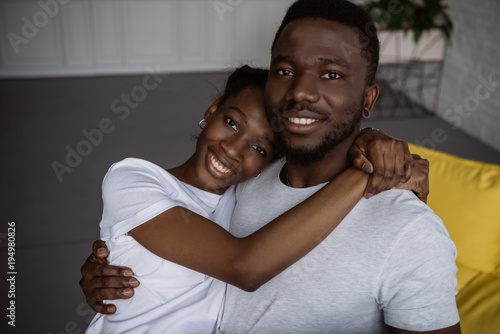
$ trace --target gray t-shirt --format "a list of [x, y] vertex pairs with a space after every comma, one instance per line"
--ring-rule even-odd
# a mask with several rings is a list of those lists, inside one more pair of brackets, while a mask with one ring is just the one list
[[[220, 331], [227, 334], [250, 333], [343, 333], [384, 333], [386, 324], [398, 328], [418, 331], [433, 330], [451, 326], [459, 322], [458, 313], [455, 302], [456, 288], [456, 249], [440, 219], [408, 190], [390, 190], [366, 200], [362, 199], [345, 219], [324, 241], [308, 254], [255, 292], [250, 294], [228, 284], [224, 311]], [[231, 233], [239, 237], [249, 235], [271, 220], [315, 193], [322, 185], [309, 188], [289, 188], [280, 181], [279, 174], [284, 162], [279, 162], [269, 166], [259, 178], [253, 179], [237, 188], [237, 204], [230, 229]]]

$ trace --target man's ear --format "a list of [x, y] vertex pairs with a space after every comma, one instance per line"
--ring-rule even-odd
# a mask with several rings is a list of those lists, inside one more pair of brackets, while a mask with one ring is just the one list
[[377, 84], [374, 84], [367, 87], [366, 86], [365, 92], [365, 96], [363, 110], [367, 110], [370, 114], [372, 110], [377, 99], [379, 95], [379, 89]]
[[208, 120], [217, 110], [220, 106], [221, 97], [219, 97], [209, 106], [205, 112], [204, 117], [205, 121], [209, 121]]

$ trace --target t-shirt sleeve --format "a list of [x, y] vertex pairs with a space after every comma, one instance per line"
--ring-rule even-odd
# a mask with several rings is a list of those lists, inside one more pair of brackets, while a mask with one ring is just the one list
[[182, 205], [175, 200], [179, 192], [174, 182], [169, 183], [167, 178], [155, 167], [137, 159], [126, 159], [113, 165], [109, 170], [104, 178], [102, 187], [103, 209], [103, 216], [100, 224], [101, 230], [101, 239], [106, 240], [122, 235], [163, 212], [173, 207]]
[[457, 282], [456, 277], [457, 270], [456, 263], [456, 248], [439, 218], [431, 212], [429, 212], [416, 221], [406, 226], [400, 234], [384, 267], [379, 286], [379, 302], [383, 310], [385, 323], [396, 328], [417, 331], [435, 330], [452, 326], [459, 322], [459, 318], [455, 299]]

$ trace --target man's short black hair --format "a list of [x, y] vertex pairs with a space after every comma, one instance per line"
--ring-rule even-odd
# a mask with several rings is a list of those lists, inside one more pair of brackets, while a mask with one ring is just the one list
[[361, 55], [368, 61], [368, 66], [366, 80], [367, 85], [373, 83], [379, 60], [379, 56], [380, 44], [377, 35], [377, 30], [371, 18], [363, 9], [347, 0], [298, 0], [290, 6], [276, 34], [272, 45], [271, 52], [274, 48], [277, 40], [286, 26], [293, 21], [305, 18], [320, 18], [346, 25], [353, 28], [358, 36], [362, 47]]

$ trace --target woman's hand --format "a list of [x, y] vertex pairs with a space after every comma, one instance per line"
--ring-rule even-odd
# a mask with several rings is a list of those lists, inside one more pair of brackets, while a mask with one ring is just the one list
[[414, 162], [414, 168], [410, 180], [403, 184], [400, 188], [405, 189], [412, 190], [418, 197], [421, 200], [425, 203], [427, 203], [427, 197], [429, 193], [429, 161], [425, 159], [422, 159], [419, 155], [413, 154], [412, 155]]
[[107, 314], [112, 314], [116, 312], [116, 307], [112, 304], [104, 304], [102, 300], [127, 299], [133, 296], [133, 288], [139, 286], [139, 281], [133, 277], [133, 273], [131, 269], [126, 267], [112, 266], [107, 264], [107, 257], [109, 253], [104, 241], [98, 240], [93, 243], [93, 253], [89, 256], [84, 264], [81, 268], [82, 277], [80, 281], [80, 286], [86, 298], [87, 303], [98, 313]]
[[382, 191], [398, 187], [409, 180], [412, 174], [414, 167], [414, 161], [406, 142], [390, 137], [380, 130], [368, 129], [364, 129], [356, 139], [348, 152], [348, 157], [355, 167], [363, 170], [371, 175], [368, 181], [364, 196], [368, 198]]
[[382, 191], [394, 188], [399, 188], [411, 190], [416, 194], [419, 199], [426, 203], [429, 192], [429, 161], [411, 153], [406, 142], [390, 137], [380, 130], [368, 129], [364, 129], [358, 136], [348, 152], [348, 156], [353, 165], [357, 168], [363, 170], [371, 175], [364, 193], [364, 196], [368, 198]]

